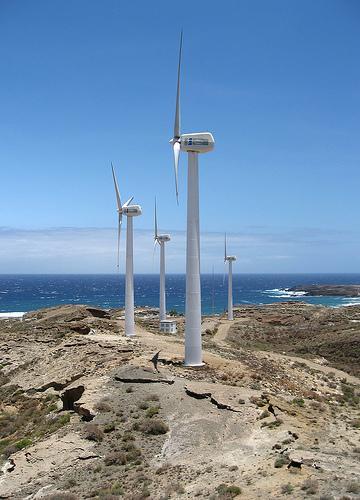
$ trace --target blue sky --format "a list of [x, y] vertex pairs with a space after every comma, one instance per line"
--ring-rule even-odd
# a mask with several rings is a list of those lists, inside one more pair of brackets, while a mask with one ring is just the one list
[[143, 208], [143, 216], [136, 220], [137, 238], [135, 269], [139, 272], [152, 272], [152, 248], [153, 198], [157, 194], [161, 229], [173, 232], [173, 241], [168, 246], [168, 271], [184, 271], [184, 232], [186, 220], [186, 156], [180, 159], [180, 207], [176, 206], [170, 140], [173, 123], [179, 29], [184, 28], [182, 100], [182, 132], [210, 130], [216, 139], [216, 151], [200, 157], [201, 185], [202, 269], [222, 271], [223, 231], [229, 232], [229, 250], [238, 255], [238, 272], [358, 272], [360, 263], [358, 218], [360, 139], [360, 67], [358, 63], [360, 44], [360, 3], [355, 0], [252, 1], [194, 2], [175, 7], [164, 1], [45, 1], [0, 0], [0, 174], [0, 272], [111, 272], [115, 269], [116, 215], [110, 161], [116, 165], [122, 197], [133, 195]]

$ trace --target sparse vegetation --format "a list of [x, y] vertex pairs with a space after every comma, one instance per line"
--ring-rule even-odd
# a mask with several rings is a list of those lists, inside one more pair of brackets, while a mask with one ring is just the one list
[[282, 485], [281, 489], [281, 493], [284, 494], [288, 495], [292, 493], [294, 491], [294, 487], [290, 484], [292, 483], [288, 483], [283, 485]]
[[107, 454], [104, 459], [104, 462], [106, 466], [115, 465], [125, 465], [127, 462], [127, 458], [125, 453], [121, 451], [115, 451]]
[[230, 499], [234, 498], [242, 493], [242, 492], [241, 488], [235, 485], [227, 485], [223, 483], [216, 488], [216, 492], [224, 498], [228, 498]]
[[108, 433], [112, 432], [116, 430], [116, 426], [114, 422], [111, 422], [107, 423], [104, 427], [104, 433]]
[[104, 433], [97, 424], [90, 423], [86, 425], [84, 433], [84, 438], [93, 441], [100, 442], [102, 441], [104, 437]]
[[108, 404], [107, 399], [104, 398], [98, 402], [95, 406], [95, 409], [99, 411], [100, 412], [109, 412], [111, 411], [111, 407], [109, 403]]
[[263, 422], [261, 425], [261, 427], [268, 427], [269, 429], [273, 429], [279, 427], [283, 422], [283, 420], [282, 419], [278, 417], [277, 419], [270, 422]]
[[153, 419], [148, 419], [144, 421], [143, 422], [140, 426], [141, 431], [146, 434], [156, 435], [163, 434], [167, 433], [169, 431], [169, 427], [166, 423], [159, 419], [155, 419], [151, 418]]
[[54, 402], [54, 396], [43, 398], [31, 398], [26, 395], [16, 385], [0, 387], [0, 400], [4, 405], [16, 406], [16, 412], [12, 412], [4, 411], [0, 413], [0, 455], [7, 457], [18, 450], [31, 445], [34, 441], [52, 433], [56, 431], [70, 421], [70, 414], [66, 413], [61, 415], [54, 414], [53, 411], [58, 408]]
[[288, 460], [282, 455], [277, 458], [276, 459], [274, 465], [275, 468], [281, 468], [285, 465], [288, 464]]
[[310, 478], [306, 480], [305, 481], [300, 488], [305, 491], [306, 491], [307, 494], [312, 495], [317, 493], [319, 488], [318, 481]]
[[32, 440], [28, 438], [23, 438], [15, 443], [15, 446], [17, 450], [22, 450], [22, 449], [27, 447], [31, 445], [32, 444]]

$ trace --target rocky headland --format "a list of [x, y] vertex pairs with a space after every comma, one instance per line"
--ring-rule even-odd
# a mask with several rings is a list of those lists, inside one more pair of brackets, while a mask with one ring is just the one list
[[[106, 311], [86, 306], [65, 306], [28, 313], [22, 320], [10, 319], [0, 321], [0, 498], [69, 500], [95, 498], [112, 500], [123, 498], [127, 500], [185, 498], [231, 499], [288, 498], [346, 499], [358, 498], [360, 493], [360, 395], [360, 306], [332, 309], [297, 302], [235, 308], [235, 321], [229, 322], [223, 317], [203, 318], [204, 368], [192, 369], [182, 366], [184, 318], [178, 317], [178, 334], [170, 336], [157, 332], [157, 310], [138, 308], [136, 315], [136, 339], [124, 338], [123, 310]], [[150, 360], [158, 350], [160, 354], [157, 372]]]
[[297, 292], [305, 292], [304, 296], [305, 295], [310, 296], [333, 296], [356, 297], [360, 297], [360, 285], [330, 285], [298, 285], [287, 290]]

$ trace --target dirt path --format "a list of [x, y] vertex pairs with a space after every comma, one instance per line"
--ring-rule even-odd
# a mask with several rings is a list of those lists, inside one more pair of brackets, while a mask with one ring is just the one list
[[216, 333], [214, 337], [214, 341], [219, 344], [223, 344], [225, 343], [228, 332], [231, 326], [231, 322], [229, 321], [223, 321], [225, 322], [221, 322]]

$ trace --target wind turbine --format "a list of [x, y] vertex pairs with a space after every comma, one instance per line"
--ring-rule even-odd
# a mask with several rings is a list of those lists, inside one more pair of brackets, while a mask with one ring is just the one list
[[155, 199], [154, 222], [154, 236], [155, 246], [159, 243], [160, 249], [160, 296], [159, 300], [160, 310], [160, 321], [166, 320], [166, 304], [165, 281], [165, 243], [171, 240], [170, 236], [166, 234], [160, 235], [158, 234], [157, 217], [157, 212], [156, 197]]
[[232, 283], [232, 263], [236, 260], [236, 256], [228, 256], [227, 253], [227, 247], [226, 232], [225, 235], [224, 257], [224, 263], [228, 262], [228, 320], [233, 320], [233, 304]]
[[141, 206], [137, 205], [129, 205], [133, 199], [133, 196], [130, 198], [122, 205], [117, 181], [113, 165], [111, 164], [113, 178], [117, 202], [118, 220], [118, 233], [117, 256], [117, 266], [119, 269], [120, 236], [121, 234], [122, 218], [124, 214], [127, 218], [126, 251], [126, 266], [125, 289], [125, 334], [127, 337], [131, 337], [135, 335], [134, 307], [134, 293], [133, 270], [133, 218], [142, 214]]
[[177, 81], [176, 104], [174, 127], [174, 135], [170, 142], [173, 146], [176, 195], [178, 201], [178, 167], [180, 151], [188, 152], [187, 205], [187, 236], [186, 259], [186, 294], [185, 317], [185, 366], [202, 366], [201, 323], [201, 299], [200, 276], [200, 240], [199, 217], [199, 187], [198, 154], [211, 151], [214, 147], [214, 138], [210, 132], [181, 134], [180, 129], [180, 82], [182, 47], [182, 34], [181, 32], [179, 54]]

